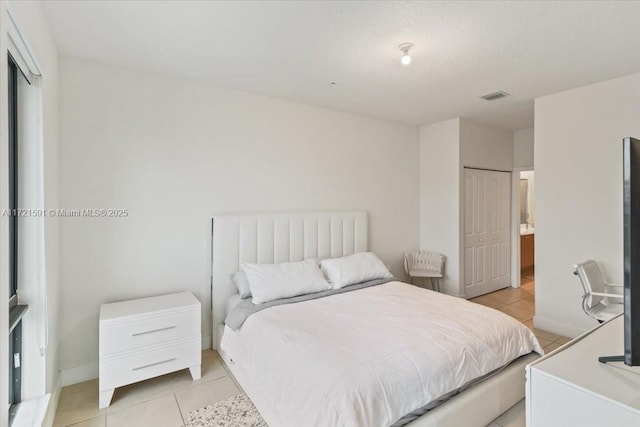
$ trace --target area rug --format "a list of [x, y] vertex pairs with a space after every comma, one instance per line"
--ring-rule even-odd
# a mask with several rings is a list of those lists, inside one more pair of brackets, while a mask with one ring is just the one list
[[243, 393], [212, 404], [200, 409], [192, 411], [187, 414], [186, 427], [268, 427], [253, 404], [246, 395]]

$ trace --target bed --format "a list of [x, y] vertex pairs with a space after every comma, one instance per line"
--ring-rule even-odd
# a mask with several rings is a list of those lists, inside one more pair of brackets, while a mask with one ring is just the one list
[[214, 345], [244, 390], [270, 426], [453, 426], [483, 426], [524, 397], [524, 366], [543, 353], [533, 334], [517, 321], [497, 311], [456, 298], [392, 280], [352, 291], [292, 304], [279, 305], [253, 314], [236, 331], [224, 324], [229, 302], [237, 292], [230, 278], [243, 262], [271, 263], [343, 256], [367, 250], [368, 226], [366, 212], [315, 213], [215, 216], [212, 226], [212, 306]]

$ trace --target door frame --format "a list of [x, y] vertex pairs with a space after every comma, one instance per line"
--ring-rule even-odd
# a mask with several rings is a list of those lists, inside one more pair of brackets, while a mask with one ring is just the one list
[[511, 287], [518, 288], [521, 286], [520, 261], [521, 254], [520, 239], [520, 220], [519, 216], [520, 212], [519, 187], [520, 175], [521, 172], [530, 171], [535, 171], [534, 166], [522, 166], [518, 167], [514, 167], [512, 174], [511, 197], [511, 282]]

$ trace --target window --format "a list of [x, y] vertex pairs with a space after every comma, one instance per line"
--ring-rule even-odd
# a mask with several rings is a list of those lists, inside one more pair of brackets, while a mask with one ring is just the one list
[[[18, 410], [23, 395], [41, 396], [46, 388], [46, 376], [39, 373], [46, 373], [46, 358], [41, 356], [46, 353], [48, 342], [46, 307], [47, 302], [46, 275], [44, 253], [44, 216], [24, 217], [20, 215], [27, 208], [31, 211], [44, 211], [44, 175], [43, 162], [44, 144], [42, 122], [42, 77], [36, 60], [28, 48], [26, 40], [20, 32], [9, 8], [6, 14], [7, 50], [9, 55], [1, 60], [7, 61], [8, 86], [2, 88], [3, 95], [7, 89], [7, 125], [8, 146], [5, 153], [0, 153], [0, 158], [7, 159], [2, 165], [7, 176], [7, 213], [8, 233], [6, 258], [9, 296], [5, 293], [0, 300], [9, 307], [9, 331], [8, 354], [1, 354], [2, 363], [8, 363], [9, 375], [0, 379], [0, 384], [8, 394], [10, 423], [19, 419], [26, 412]], [[27, 303], [31, 306], [29, 316], [23, 317], [28, 308]]]

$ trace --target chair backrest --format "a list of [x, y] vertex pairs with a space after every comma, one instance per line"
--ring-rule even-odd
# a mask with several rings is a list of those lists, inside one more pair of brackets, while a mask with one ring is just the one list
[[407, 273], [412, 270], [424, 270], [437, 271], [444, 275], [444, 265], [446, 258], [443, 254], [431, 251], [413, 251], [405, 253], [404, 260], [405, 272]]
[[597, 263], [592, 260], [587, 260], [587, 261], [574, 265], [574, 274], [578, 276], [582, 285], [585, 295], [585, 303], [586, 307], [591, 308], [602, 301], [603, 297], [597, 296], [593, 296], [592, 292], [604, 293], [606, 290], [606, 283], [603, 278], [601, 271]]

